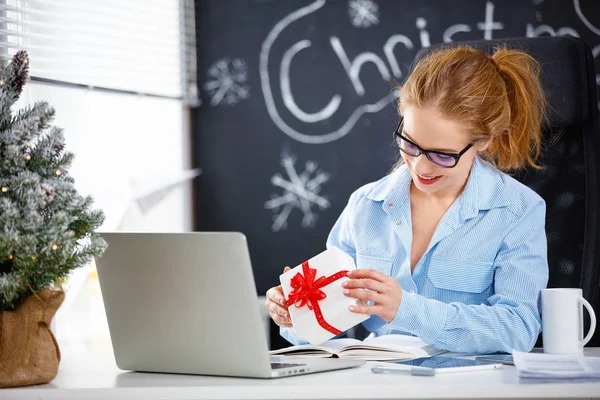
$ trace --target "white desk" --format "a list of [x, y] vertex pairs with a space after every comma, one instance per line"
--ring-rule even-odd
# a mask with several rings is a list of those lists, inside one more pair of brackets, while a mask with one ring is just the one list
[[[600, 383], [564, 384], [524, 384], [518, 382], [515, 367], [505, 366], [498, 370], [459, 373], [426, 377], [403, 375], [375, 374], [370, 371], [370, 365], [354, 369], [269, 380], [125, 372], [117, 368], [108, 346], [91, 352], [87, 349], [78, 351], [62, 344], [63, 357], [57, 377], [50, 384], [31, 387], [0, 390], [0, 399], [13, 399], [17, 400], [32, 399], [40, 400], [53, 399], [167, 399], [394, 399], [415, 398], [419, 399], [518, 398], [596, 398], [600, 399]], [[587, 355], [600, 356], [600, 348], [586, 350]]]

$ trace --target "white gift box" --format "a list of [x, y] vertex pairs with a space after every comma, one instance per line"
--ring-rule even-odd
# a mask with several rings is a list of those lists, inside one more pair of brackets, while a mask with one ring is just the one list
[[[305, 293], [310, 292], [308, 285], [294, 289], [292, 281], [293, 277], [296, 283], [309, 280], [311, 274], [315, 272], [314, 281], [323, 283], [330, 282], [313, 291], [312, 302], [301, 296], [304, 300], [299, 300], [293, 304], [288, 300], [288, 308], [295, 332], [301, 338], [312, 344], [320, 344], [334, 337], [337, 333], [330, 331], [336, 329], [343, 332], [369, 318], [369, 315], [354, 313], [348, 310], [349, 306], [357, 304], [358, 300], [345, 296], [343, 292], [342, 283], [350, 279], [344, 276], [331, 282], [337, 272], [355, 270], [356, 266], [352, 257], [336, 247], [332, 247], [315, 256], [307, 261], [307, 267], [317, 271], [311, 271], [307, 274], [303, 263], [279, 276], [285, 298], [289, 299], [291, 293], [293, 298], [298, 296], [301, 292]], [[322, 315], [321, 324], [318, 319], [319, 308]], [[325, 298], [317, 301], [316, 299], [324, 294]], [[308, 307], [313, 302], [312, 309]]]

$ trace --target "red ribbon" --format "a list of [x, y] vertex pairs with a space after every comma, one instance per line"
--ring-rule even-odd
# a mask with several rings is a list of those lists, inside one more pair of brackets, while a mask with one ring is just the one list
[[309, 267], [308, 261], [302, 263], [303, 276], [300, 272], [293, 276], [289, 284], [293, 289], [290, 293], [287, 300], [288, 304], [293, 304], [299, 308], [307, 305], [309, 310], [313, 310], [318, 323], [322, 327], [333, 334], [338, 335], [342, 332], [326, 322], [323, 316], [318, 302], [326, 298], [326, 294], [319, 289], [347, 275], [348, 271], [344, 270], [328, 277], [322, 276], [315, 281], [316, 273], [316, 269]]

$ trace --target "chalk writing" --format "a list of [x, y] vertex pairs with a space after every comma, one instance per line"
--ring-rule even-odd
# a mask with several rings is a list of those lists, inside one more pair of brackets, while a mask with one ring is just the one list
[[329, 174], [319, 170], [316, 162], [310, 161], [306, 161], [304, 170], [298, 173], [294, 166], [295, 162], [294, 157], [285, 154], [282, 158], [282, 165], [287, 175], [287, 179], [283, 177], [278, 173], [274, 174], [271, 179], [272, 185], [283, 190], [283, 194], [272, 194], [270, 200], [265, 203], [265, 208], [274, 212], [274, 221], [271, 227], [272, 231], [278, 231], [287, 227], [287, 221], [289, 216], [293, 209], [298, 209], [303, 213], [302, 224], [303, 227], [312, 227], [316, 224], [317, 217], [312, 208], [316, 206], [322, 209], [326, 209], [330, 207], [330, 203], [326, 198], [319, 194], [321, 190], [321, 185], [329, 180]]
[[356, 27], [367, 28], [371, 26], [379, 24], [379, 6], [373, 0], [349, 0], [349, 13], [352, 24]]
[[[395, 53], [397, 46], [402, 46], [411, 53], [431, 45], [431, 36], [427, 28], [428, 21], [422, 17], [415, 18], [415, 25], [419, 34], [419, 49], [405, 34], [392, 34], [382, 46], [383, 56], [372, 50], [361, 52], [351, 58], [345, 49], [342, 38], [334, 35], [329, 37], [329, 43], [359, 100], [357, 106], [349, 114], [347, 118], [332, 129], [329, 123], [317, 126], [324, 131], [310, 134], [303, 131], [302, 124], [313, 124], [329, 120], [339, 112], [341, 104], [344, 100], [343, 96], [332, 87], [329, 101], [312, 112], [305, 111], [297, 102], [293, 93], [290, 72], [295, 56], [302, 51], [311, 51], [312, 42], [308, 39], [298, 40], [286, 49], [279, 61], [275, 58], [271, 59], [271, 50], [280, 35], [292, 24], [316, 12], [324, 6], [327, 0], [318, 0], [291, 13], [275, 24], [262, 44], [259, 62], [259, 70], [265, 103], [270, 117], [275, 124], [283, 133], [300, 142], [310, 144], [322, 144], [337, 140], [347, 135], [364, 113], [376, 113], [398, 98], [399, 92], [392, 90], [384, 97], [368, 103], [364, 100], [367, 90], [361, 78], [361, 73], [365, 65], [370, 64], [375, 66], [383, 82], [389, 82], [394, 79], [400, 79], [403, 75]], [[475, 29], [481, 32], [484, 39], [491, 40], [495, 33], [504, 29], [504, 24], [494, 19], [495, 4], [491, 1], [486, 1], [483, 21], [475, 23]], [[349, 6], [354, 16], [374, 23], [379, 7], [374, 1], [349, 1]], [[546, 35], [579, 35], [574, 29], [569, 27], [554, 28], [548, 25], [539, 25], [527, 24], [524, 32], [527, 37]], [[441, 41], [447, 43], [465, 38], [456, 35], [474, 32], [473, 26], [463, 23], [450, 25], [442, 34]], [[294, 118], [285, 120], [280, 111], [282, 105]], [[272, 90], [278, 86], [272, 84], [272, 79], [279, 84], [280, 93], [276, 95]], [[272, 76], [270, 64], [277, 67], [278, 74]]]
[[249, 97], [249, 89], [247, 85], [247, 67], [245, 62], [240, 59], [223, 59], [214, 63], [208, 71], [208, 76], [210, 80], [204, 84], [204, 88], [208, 91], [211, 97], [210, 104], [214, 106], [221, 104], [232, 105], [240, 101]]

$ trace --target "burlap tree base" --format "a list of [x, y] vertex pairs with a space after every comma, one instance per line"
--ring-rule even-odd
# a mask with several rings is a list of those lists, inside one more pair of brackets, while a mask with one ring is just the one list
[[57, 375], [60, 358], [59, 346], [50, 329], [50, 323], [65, 296], [62, 290], [44, 289], [36, 295], [30, 296], [13, 311], [0, 311], [0, 387], [11, 387], [48, 383]]

